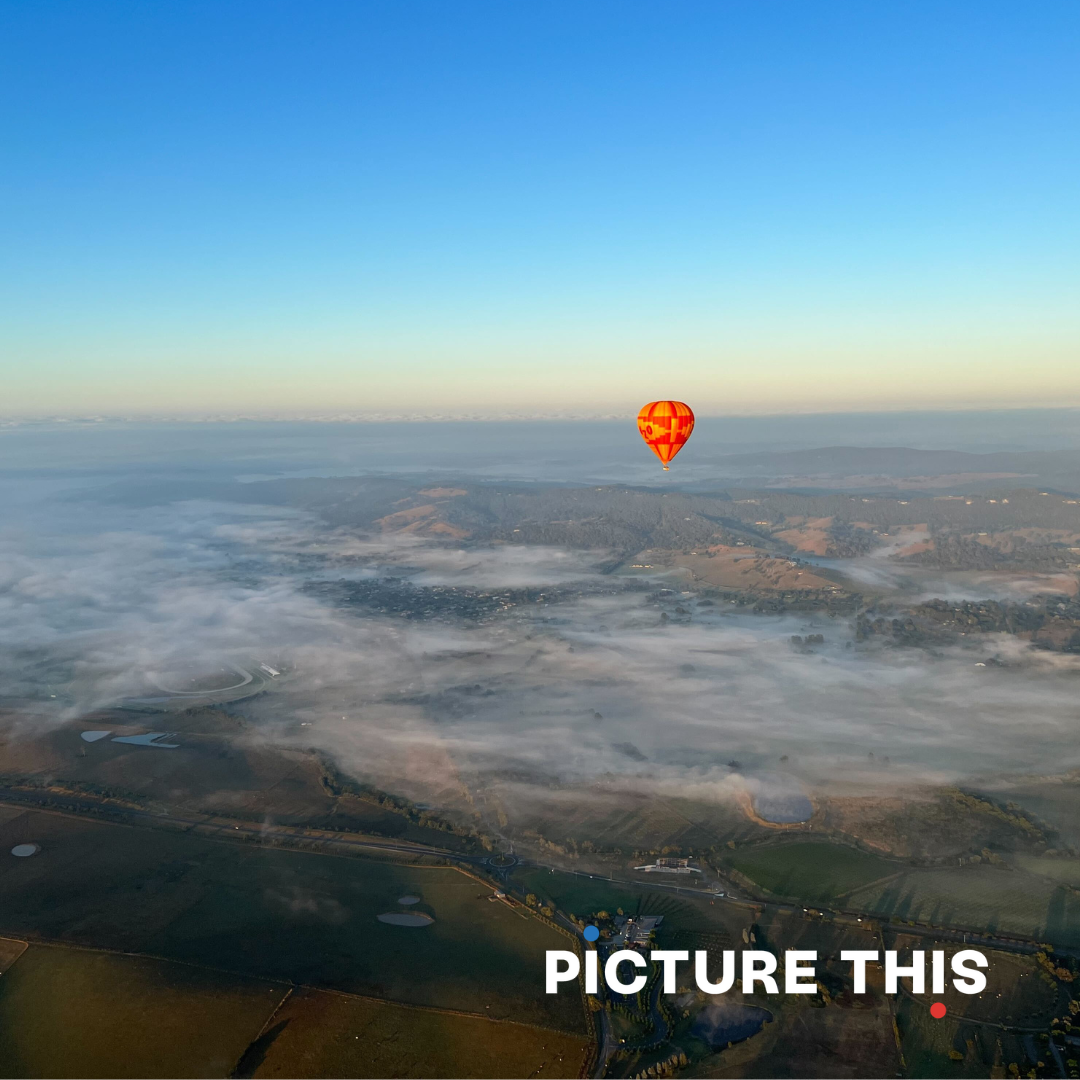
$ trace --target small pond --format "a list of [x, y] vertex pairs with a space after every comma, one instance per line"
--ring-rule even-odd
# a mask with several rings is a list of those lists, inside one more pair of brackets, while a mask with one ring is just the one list
[[716, 1049], [748, 1038], [760, 1031], [764, 1024], [773, 1020], [772, 1014], [768, 1010], [755, 1006], [738, 1003], [706, 1005], [695, 1019], [690, 1033]]

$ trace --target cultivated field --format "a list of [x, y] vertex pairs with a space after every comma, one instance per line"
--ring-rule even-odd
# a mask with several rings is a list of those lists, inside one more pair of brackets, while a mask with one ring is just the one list
[[490, 1076], [577, 1076], [592, 1050], [585, 1036], [447, 1011], [432, 1010], [267, 982], [172, 962], [54, 945], [33, 944], [0, 981], [0, 1077], [52, 1076], [56, 1077], [347, 1076], [365, 1077]]
[[1040, 877], [1055, 883], [1080, 887], [1080, 858], [1034, 856], [1026, 854], [1015, 854], [1009, 857], [1010, 864], [1025, 873]]
[[[1058, 1004], [1058, 992], [1041, 973], [1033, 957], [980, 948], [990, 964], [986, 970], [987, 988], [979, 995], [964, 995], [949, 985], [943, 994], [928, 993], [918, 996], [925, 1010], [933, 1000], [941, 1000], [947, 1007], [949, 1016], [973, 1021], [1027, 1027], [1048, 1026]], [[954, 943], [934, 942], [922, 937], [911, 937], [900, 934], [890, 946], [902, 951], [903, 963], [910, 963], [908, 957], [912, 948], [924, 951], [929, 959], [931, 950], [940, 949], [946, 953], [946, 963], [960, 947]]]
[[287, 991], [288, 987], [160, 961], [34, 943], [0, 979], [0, 1076], [7, 1077], [174, 1077], [227, 1076]]
[[604, 909], [613, 913], [620, 907], [625, 911], [652, 914], [651, 906], [668, 899], [659, 894], [596, 876], [551, 871], [539, 868], [517, 867], [513, 873], [513, 882], [524, 891], [533, 893], [543, 902], [549, 902], [561, 910], [583, 917]]
[[931, 1017], [926, 1004], [900, 998], [897, 1004], [896, 1019], [908, 1077], [941, 1080], [951, 1078], [984, 1078], [988, 1076], [1008, 1076], [1009, 1065], [1016, 1065], [1020, 1075], [1027, 1075], [1027, 1054], [1021, 1037], [1015, 1033], [973, 1024], [950, 1014], [940, 1021]]
[[[28, 812], [0, 825], [0, 858], [6, 859], [0, 881], [0, 933], [33, 941], [38, 938], [148, 954], [236, 971], [249, 976], [284, 980], [580, 1032], [585, 1028], [580, 999], [572, 995], [547, 996], [543, 991], [543, 958], [546, 948], [566, 948], [567, 938], [526, 913], [489, 900], [491, 888], [452, 868], [395, 864], [357, 856], [336, 856], [209, 839], [178, 832], [127, 827], [53, 814]], [[397, 899], [407, 893], [422, 898], [412, 909], [434, 917], [426, 927], [401, 927], [378, 922], [377, 915], [400, 910]], [[4, 855], [13, 835], [35, 839], [42, 851], [27, 860]]]
[[878, 916], [923, 922], [938, 926], [977, 930], [1005, 935], [1015, 935], [1047, 941], [1059, 946], [1080, 945], [1080, 895], [1043, 878], [994, 866], [977, 865], [946, 869], [910, 870], [900, 877], [853, 892], [847, 900], [848, 905]]
[[816, 842], [795, 842], [768, 846], [731, 855], [724, 862], [770, 893], [811, 903], [826, 903], [854, 890], [899, 871], [902, 866], [879, 857], [838, 845]]
[[694, 580], [725, 589], [750, 590], [784, 590], [839, 589], [837, 581], [808, 567], [800, 567], [785, 557], [774, 557], [767, 553], [749, 548], [720, 545], [712, 545], [696, 553], [650, 551], [635, 558], [635, 562], [648, 561], [658, 565], [668, 565], [689, 571]]
[[236, 1075], [243, 1077], [349, 1076], [354, 1077], [577, 1077], [592, 1049], [586, 1038], [552, 1030], [315, 991], [301, 991], [293, 994], [272, 1020], [264, 1035], [250, 1048]]
[[27, 943], [16, 939], [0, 938], [0, 976], [23, 954], [27, 947]]

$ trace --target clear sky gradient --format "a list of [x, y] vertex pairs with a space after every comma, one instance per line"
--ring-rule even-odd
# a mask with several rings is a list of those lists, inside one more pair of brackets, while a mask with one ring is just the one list
[[1073, 0], [888, 3], [680, 2], [305, 2], [0, 1], [0, 414], [170, 413], [617, 414], [657, 397], [683, 398], [704, 414], [1080, 403], [1080, 5]]

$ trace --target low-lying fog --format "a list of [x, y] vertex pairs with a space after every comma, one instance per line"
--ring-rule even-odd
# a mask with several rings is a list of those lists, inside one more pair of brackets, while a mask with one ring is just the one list
[[939, 598], [954, 603], [970, 600], [1022, 601], [1039, 594], [1067, 592], [1068, 576], [1060, 573], [1009, 572], [976, 570], [952, 571], [898, 564], [890, 560], [891, 551], [887, 548], [848, 559], [826, 558], [803, 554], [799, 557], [807, 562], [837, 572], [855, 591], [861, 589], [894, 591], [907, 603], [912, 604]]
[[[224, 665], [269, 663], [284, 672], [266, 694], [237, 705], [267, 741], [324, 748], [361, 776], [393, 783], [411, 761], [425, 763], [433, 790], [445, 785], [444, 767], [462, 776], [495, 774], [573, 784], [613, 775], [659, 791], [719, 799], [730, 796], [741, 777], [791, 773], [810, 785], [883, 788], [999, 773], [1059, 771], [1077, 765], [1077, 659], [1038, 651], [1005, 636], [939, 652], [854, 644], [847, 618], [754, 616], [719, 601], [708, 607], [680, 579], [657, 580], [655, 590], [598, 569], [608, 553], [513, 547], [452, 547], [407, 536], [365, 535], [278, 507], [240, 506], [191, 499], [135, 508], [117, 499], [57, 495], [89, 484], [69, 469], [38, 480], [23, 473], [6, 479], [8, 516], [0, 532], [0, 702], [21, 711], [27, 731], [138, 695], [168, 672], [219, 672]], [[420, 619], [347, 603], [332, 582], [382, 582], [390, 577], [417, 586], [468, 586], [500, 595], [482, 623], [465, 623], [447, 606], [443, 617]], [[793, 645], [792, 636], [821, 633], [824, 645]]]

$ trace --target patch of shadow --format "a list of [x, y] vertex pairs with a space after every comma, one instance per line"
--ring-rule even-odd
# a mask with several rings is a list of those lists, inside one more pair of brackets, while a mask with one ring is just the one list
[[430, 925], [435, 921], [431, 916], [421, 913], [403, 913], [391, 912], [377, 915], [377, 919], [381, 922], [392, 925], [407, 927], [422, 927]]
[[813, 814], [813, 808], [809, 799], [800, 793], [785, 795], [754, 796], [753, 803], [755, 812], [763, 821], [778, 824], [802, 823], [810, 820]]
[[271, 1027], [251, 1043], [241, 1056], [234, 1070], [230, 1075], [230, 1080], [250, 1080], [255, 1077], [258, 1070], [262, 1065], [269, 1050], [277, 1038], [289, 1024], [290, 1019], [286, 1018]]
[[635, 761], [644, 762], [648, 758], [631, 742], [612, 743], [612, 748]]
[[813, 814], [813, 806], [810, 800], [800, 789], [798, 783], [791, 778], [778, 774], [759, 777], [750, 782], [754, 810], [757, 816], [768, 822], [777, 824], [798, 823], [809, 821]]

